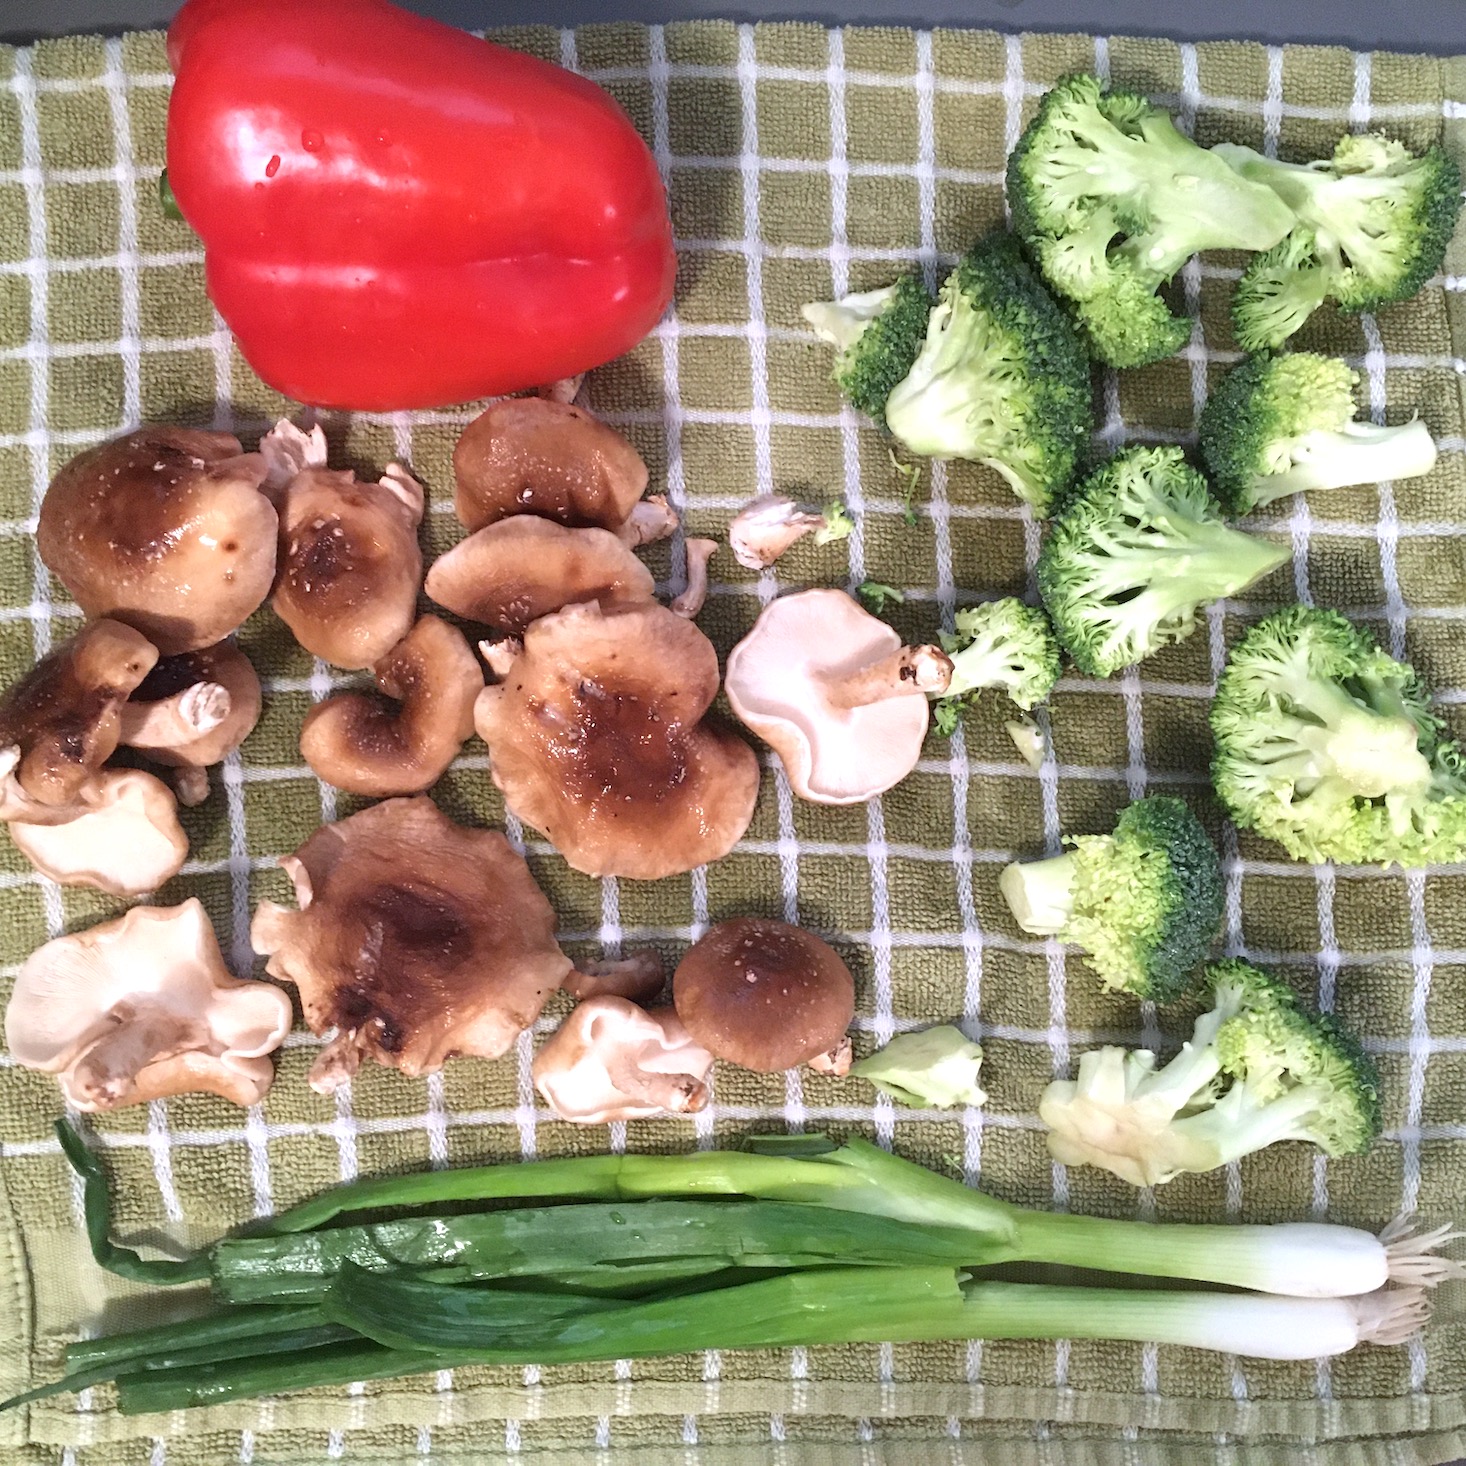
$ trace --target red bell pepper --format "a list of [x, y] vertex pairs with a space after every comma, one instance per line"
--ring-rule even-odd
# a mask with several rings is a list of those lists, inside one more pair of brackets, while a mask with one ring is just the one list
[[624, 112], [605, 91], [571, 72], [376, 0], [188, 0], [168, 32], [168, 52], [175, 79], [168, 120], [168, 183], [182, 213], [205, 243], [207, 289], [251, 365], [273, 388], [314, 405], [365, 410], [419, 409], [522, 389], [575, 374], [622, 354], [650, 331], [670, 299], [675, 266], [665, 195], [654, 161]]

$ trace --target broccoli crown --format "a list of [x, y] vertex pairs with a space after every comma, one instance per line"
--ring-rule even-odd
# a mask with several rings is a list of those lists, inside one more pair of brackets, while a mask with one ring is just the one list
[[1332, 1156], [1363, 1152], [1380, 1133], [1381, 1115], [1376, 1070], [1355, 1039], [1331, 1019], [1305, 1011], [1287, 987], [1245, 962], [1232, 960], [1208, 968], [1215, 1006], [1197, 1020], [1191, 1039], [1174, 1059], [1157, 1069], [1153, 1053], [1110, 1046], [1083, 1055], [1076, 1080], [1054, 1082], [1042, 1097], [1038, 1112], [1049, 1128], [1050, 1153], [1066, 1164], [1096, 1164], [1137, 1185], [1159, 1184], [1183, 1172], [1207, 1172], [1284, 1139], [1310, 1141]]
[[1046, 699], [1060, 674], [1060, 652], [1046, 613], [1010, 597], [963, 609], [955, 615], [956, 634], [942, 633], [941, 643], [953, 662], [953, 675], [947, 690], [937, 703], [935, 712], [938, 731], [950, 734], [956, 728], [963, 707], [974, 701], [983, 688], [1000, 688], [1025, 712]]
[[884, 426], [886, 399], [910, 369], [922, 346], [932, 302], [924, 285], [916, 274], [906, 274], [884, 289], [846, 297], [840, 301], [805, 305], [803, 314], [820, 336], [838, 347], [833, 372], [834, 381], [851, 404]]
[[1072, 479], [1092, 426], [1092, 401], [1088, 359], [1077, 331], [1025, 261], [1013, 236], [998, 232], [975, 244], [943, 284], [938, 305], [931, 312], [920, 353], [884, 405], [888, 429], [911, 451], [928, 457], [980, 460], [1000, 472], [1020, 497], [1043, 512]]
[[1155, 292], [1196, 250], [1210, 248], [1267, 249], [1296, 223], [1291, 210], [1264, 185], [1253, 184], [1179, 132], [1166, 113], [1135, 93], [1107, 90], [1094, 76], [1077, 73], [1051, 89], [1008, 160], [1007, 187], [1014, 225], [1039, 261], [1050, 286], [1073, 303], [1099, 358], [1115, 366], [1136, 365], [1172, 354], [1188, 338], [1190, 323], [1173, 316]]
[[1330, 1015], [1315, 1015], [1302, 1007], [1293, 991], [1279, 980], [1238, 958], [1213, 964], [1206, 973], [1220, 1004], [1237, 1009], [1217, 1031], [1216, 1044], [1223, 1072], [1244, 1088], [1251, 1104], [1261, 1107], [1296, 1096], [1299, 1089], [1313, 1090], [1306, 1121], [1308, 1137], [1331, 1157], [1364, 1152], [1378, 1135], [1382, 1125], [1377, 1070], [1357, 1040]]
[[1186, 463], [1179, 447], [1165, 446], [1126, 449], [1082, 481], [1055, 520], [1036, 566], [1040, 591], [1061, 645], [1083, 672], [1106, 677], [1191, 634], [1199, 607], [1238, 592], [1288, 559], [1288, 549], [1226, 527], [1203, 477]]
[[1344, 361], [1312, 353], [1296, 353], [1281, 357], [1254, 354], [1224, 376], [1206, 404], [1199, 423], [1199, 444], [1214, 490], [1224, 506], [1234, 513], [1244, 513], [1258, 502], [1256, 479], [1281, 474], [1294, 464], [1293, 441], [1306, 433], [1340, 433], [1354, 417], [1357, 374]]
[[1086, 948], [1089, 964], [1108, 988], [1124, 990], [1144, 999], [1166, 1002], [1186, 990], [1220, 929], [1223, 906], [1223, 885], [1216, 848], [1190, 808], [1177, 798], [1150, 795], [1124, 809], [1111, 836], [1080, 836], [1069, 840], [1074, 850], [1073, 913], [1058, 936]]
[[1265, 158], [1247, 148], [1223, 146], [1214, 150], [1243, 177], [1270, 186], [1297, 216], [1299, 236], [1290, 252], [1246, 272], [1234, 299], [1240, 339], [1249, 349], [1280, 344], [1306, 317], [1308, 299], [1332, 297], [1344, 311], [1373, 310], [1386, 303], [1411, 297], [1440, 267], [1461, 206], [1459, 169], [1438, 144], [1417, 157], [1401, 144], [1377, 134], [1343, 136], [1329, 161], [1300, 166]]
[[1426, 690], [1411, 667], [1383, 653], [1372, 638], [1335, 612], [1295, 604], [1253, 625], [1230, 655], [1212, 707], [1214, 789], [1236, 823], [1280, 842], [1297, 859], [1410, 866], [1466, 858], [1466, 779], [1458, 746], [1443, 738]]

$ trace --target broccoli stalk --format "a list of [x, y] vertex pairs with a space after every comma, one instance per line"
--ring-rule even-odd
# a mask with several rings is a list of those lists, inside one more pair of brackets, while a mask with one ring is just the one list
[[1174, 1059], [1157, 1069], [1153, 1052], [1106, 1046], [1083, 1055], [1076, 1080], [1051, 1083], [1040, 1101], [1039, 1116], [1049, 1128], [1049, 1151], [1061, 1163], [1097, 1165], [1136, 1185], [1157, 1185], [1183, 1172], [1207, 1172], [1283, 1140], [1310, 1141], [1332, 1157], [1366, 1151], [1382, 1127], [1377, 1077], [1373, 1065], [1356, 1041], [1330, 1018], [1306, 1012], [1288, 987], [1241, 960], [1227, 960], [1207, 969], [1215, 1006], [1196, 1021], [1191, 1039]]
[[1338, 142], [1331, 160], [1299, 165], [1270, 159], [1246, 147], [1222, 143], [1211, 151], [1244, 178], [1271, 188], [1299, 220], [1295, 231], [1247, 269], [1232, 303], [1238, 340], [1248, 351], [1276, 347], [1296, 331], [1324, 299], [1332, 297], [1345, 311], [1361, 311], [1413, 296], [1440, 267], [1460, 208], [1460, 172], [1445, 150], [1434, 145], [1418, 158], [1401, 144], [1377, 134], [1347, 135]]
[[1049, 92], [1008, 160], [1008, 194], [1015, 226], [1034, 252], [1051, 287], [1071, 302], [1100, 359], [1113, 366], [1134, 366], [1170, 355], [1188, 339], [1191, 323], [1174, 317], [1155, 293], [1195, 251], [1217, 248], [1264, 250], [1279, 242], [1297, 222], [1292, 211], [1267, 184], [1252, 182], [1178, 131], [1168, 115], [1139, 94], [1107, 90], [1094, 76], [1070, 75]]
[[1185, 990], [1219, 931], [1224, 898], [1219, 863], [1214, 846], [1191, 810], [1178, 799], [1152, 795], [1124, 809], [1111, 835], [1073, 837], [1070, 852], [1046, 860], [1009, 864], [1000, 877], [999, 888], [1022, 930], [1083, 946], [1087, 962], [1108, 988], [1124, 990], [1143, 998], [1164, 1001]]
[[1076, 329], [1030, 269], [1012, 235], [994, 234], [976, 244], [947, 278], [929, 319], [921, 352], [885, 403], [885, 421], [892, 434], [911, 452], [928, 457], [979, 461], [996, 470], [1023, 500], [1044, 514], [1072, 479], [1092, 425], [1092, 400], [1088, 359]]
[[802, 316], [820, 338], [838, 349], [832, 377], [844, 396], [856, 407], [884, 426], [885, 403], [895, 385], [907, 374], [921, 347], [932, 302], [919, 277], [907, 274], [888, 287], [845, 296], [840, 301], [810, 303], [802, 307]]
[[1045, 613], [1010, 597], [963, 609], [955, 615], [956, 634], [942, 633], [940, 642], [954, 664], [950, 683], [934, 707], [937, 731], [950, 735], [955, 730], [963, 710], [981, 690], [1000, 687], [1017, 706], [1027, 711], [1047, 698], [1060, 673], [1060, 650]]
[[1433, 469], [1438, 452], [1427, 428], [1418, 420], [1394, 427], [1354, 421], [1357, 373], [1341, 360], [1305, 351], [1278, 357], [1255, 354], [1228, 373], [1208, 400], [1199, 424], [1200, 447], [1218, 497], [1232, 513], [1241, 513], [1300, 490], [1322, 490], [1422, 475]]
[[1442, 738], [1425, 689], [1409, 666], [1394, 660], [1338, 613], [1299, 605], [1277, 612], [1251, 628], [1230, 656], [1210, 714], [1216, 750], [1212, 777], [1217, 794], [1237, 824], [1279, 841], [1297, 858], [1414, 866], [1466, 857], [1466, 782], [1457, 745]]
[[1186, 463], [1179, 447], [1133, 447], [1117, 455], [1080, 484], [1054, 523], [1036, 566], [1040, 592], [1062, 646], [1082, 672], [1106, 677], [1193, 633], [1197, 610], [1211, 601], [1236, 594], [1289, 559], [1289, 547], [1243, 534], [1226, 526], [1203, 477]]

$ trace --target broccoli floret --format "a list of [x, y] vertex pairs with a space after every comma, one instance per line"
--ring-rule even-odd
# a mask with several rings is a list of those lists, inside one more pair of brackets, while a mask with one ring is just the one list
[[1009, 864], [998, 884], [1020, 927], [1033, 934], [1055, 937], [1086, 949], [1086, 961], [1109, 989], [1125, 990], [1141, 998], [1165, 1001], [1186, 990], [1220, 929], [1224, 889], [1216, 850], [1197, 818], [1183, 801], [1167, 796], [1148, 796], [1123, 810], [1111, 835], [1072, 837], [1070, 853], [1040, 861]]
[[1215, 1006], [1196, 1021], [1191, 1039], [1174, 1059], [1157, 1070], [1151, 1051], [1106, 1047], [1084, 1053], [1076, 1080], [1051, 1083], [1040, 1101], [1039, 1116], [1049, 1128], [1049, 1151], [1062, 1163], [1100, 1166], [1136, 1186], [1160, 1184], [1183, 1172], [1207, 1172], [1285, 1139], [1309, 1141], [1332, 1157], [1366, 1151], [1382, 1128], [1377, 1073], [1357, 1041], [1331, 1018], [1307, 1012], [1285, 985], [1245, 962], [1230, 959], [1207, 969]]
[[942, 646], [954, 662], [951, 683], [935, 705], [935, 721], [938, 731], [947, 734], [955, 731], [963, 708], [974, 701], [982, 689], [1000, 688], [1025, 712], [1046, 699], [1060, 673], [1060, 650], [1045, 612], [1010, 597], [963, 609], [955, 617], [956, 634], [941, 634]]
[[1249, 181], [1178, 131], [1167, 114], [1138, 94], [1107, 90], [1094, 76], [1079, 73], [1050, 89], [1008, 161], [1007, 188], [1014, 225], [1031, 249], [1051, 287], [1071, 303], [1099, 359], [1117, 367], [1138, 365], [1172, 355], [1189, 338], [1190, 322], [1174, 316], [1155, 292], [1198, 250], [1218, 248], [1268, 250], [1297, 223], [1293, 213], [1269, 187]]
[[1092, 428], [1092, 397], [1088, 359], [1077, 330], [1028, 265], [1014, 236], [997, 232], [975, 245], [944, 282], [919, 355], [885, 403], [885, 419], [890, 432], [913, 453], [928, 457], [979, 461], [1000, 472], [1019, 496], [1043, 514], [1071, 481]]
[[1191, 634], [1198, 609], [1214, 600], [1235, 594], [1289, 559], [1289, 547], [1240, 533], [1226, 525], [1202, 475], [1186, 463], [1179, 447], [1127, 448], [1083, 481], [1055, 519], [1037, 565], [1038, 585], [1061, 645], [1081, 671], [1106, 677]]
[[1401, 144], [1378, 134], [1344, 136], [1329, 160], [1297, 165], [1268, 158], [1246, 147], [1222, 143], [1212, 150], [1242, 177], [1270, 187], [1298, 218], [1297, 228], [1277, 248], [1252, 263], [1239, 285], [1232, 304], [1238, 341], [1249, 351], [1277, 347], [1298, 329], [1323, 300], [1332, 297], [1344, 311], [1357, 312], [1413, 296], [1440, 267], [1461, 206], [1459, 170], [1444, 149], [1435, 145], [1418, 157]]
[[1399, 426], [1383, 426], [1354, 420], [1357, 373], [1342, 360], [1302, 351], [1281, 357], [1255, 355], [1234, 368], [1213, 391], [1199, 422], [1200, 449], [1217, 496], [1231, 513], [1239, 514], [1298, 491], [1329, 489], [1428, 474], [1436, 461], [1436, 448], [1428, 430], [1418, 419]]
[[1466, 778], [1458, 745], [1443, 738], [1426, 690], [1411, 667], [1381, 652], [1371, 637], [1334, 611], [1296, 605], [1270, 615], [1249, 630], [1231, 654], [1210, 713], [1215, 745], [1212, 783], [1236, 824], [1280, 842], [1294, 856], [1303, 860], [1410, 866], [1466, 859]]
[[884, 426], [886, 401], [895, 385], [906, 375], [922, 346], [932, 301], [919, 277], [909, 273], [883, 289], [848, 295], [838, 301], [806, 304], [801, 313], [819, 337], [838, 348], [832, 377], [844, 396], [856, 407]]
[[852, 1065], [850, 1073], [864, 1078], [897, 1101], [906, 1105], [948, 1108], [959, 1106], [980, 1106], [988, 1099], [978, 1080], [983, 1056], [982, 1048], [953, 1025], [941, 1025], [929, 1029], [897, 1035], [884, 1048]]

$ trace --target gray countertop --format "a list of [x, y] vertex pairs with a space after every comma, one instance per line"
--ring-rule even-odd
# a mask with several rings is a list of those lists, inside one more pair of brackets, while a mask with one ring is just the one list
[[[661, 20], [696, 17], [809, 19], [830, 23], [884, 23], [983, 26], [1007, 30], [1065, 30], [1168, 35], [1183, 39], [1248, 38], [1271, 42], [1306, 41], [1443, 53], [1466, 53], [1466, 0], [1229, 0], [1217, 5], [1189, 0], [947, 0], [851, 0], [410, 0], [410, 7], [469, 28], [527, 22], [570, 24], [612, 19]], [[0, 37], [11, 41], [44, 35], [165, 25], [178, 6], [168, 0], [0, 0]]]

